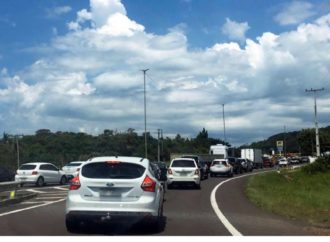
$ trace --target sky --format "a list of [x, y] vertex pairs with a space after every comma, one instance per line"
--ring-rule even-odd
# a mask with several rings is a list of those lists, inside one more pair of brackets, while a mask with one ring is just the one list
[[131, 128], [140, 134], [144, 133], [144, 82], [142, 69], [149, 69], [146, 74], [147, 131], [156, 138], [158, 129], [162, 129], [165, 137], [175, 137], [177, 133], [184, 137], [193, 138], [205, 127], [210, 137], [224, 139], [223, 110], [225, 114], [225, 125], [226, 141], [236, 146], [266, 139], [272, 135], [286, 131], [294, 131], [314, 127], [314, 95], [305, 89], [325, 89], [316, 93], [319, 128], [330, 125], [330, 0], [298, 1], [279, 0], [275, 1], [253, 0], [107, 0], [3, 0], [0, 6], [0, 132], [12, 134], [33, 134], [40, 129], [49, 129], [53, 132], [59, 131], [82, 132], [97, 135], [108, 129], [124, 132]]

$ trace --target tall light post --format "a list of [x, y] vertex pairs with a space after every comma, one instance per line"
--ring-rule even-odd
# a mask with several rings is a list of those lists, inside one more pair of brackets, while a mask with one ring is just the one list
[[312, 88], [309, 90], [305, 89], [305, 92], [313, 92], [314, 94], [314, 117], [315, 127], [316, 143], [316, 156], [319, 157], [320, 155], [320, 150], [319, 133], [318, 126], [317, 113], [317, 109], [316, 96], [316, 92], [323, 91], [324, 89], [325, 88], [317, 89], [312, 89]]
[[223, 110], [223, 116], [222, 114], [223, 118], [223, 126], [224, 140], [224, 144], [226, 141], [226, 137], [225, 122], [225, 115], [224, 108], [225, 104], [222, 104]]
[[149, 157], [148, 156], [147, 143], [147, 134], [146, 125], [147, 127], [146, 118], [146, 72], [150, 69], [145, 69], [141, 70], [143, 72], [144, 80], [144, 122], [145, 130], [144, 134], [145, 138], [145, 158]]

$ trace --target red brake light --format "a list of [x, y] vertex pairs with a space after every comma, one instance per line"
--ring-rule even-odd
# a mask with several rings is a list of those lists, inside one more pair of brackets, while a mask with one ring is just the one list
[[173, 174], [171, 169], [168, 169], [168, 174], [172, 175]]
[[106, 161], [106, 163], [112, 165], [116, 165], [120, 163], [120, 161], [114, 160], [112, 161]]
[[77, 176], [70, 180], [70, 185], [69, 190], [77, 190], [79, 189], [81, 185], [80, 183], [79, 176]]
[[156, 184], [156, 182], [148, 176], [147, 175], [142, 183], [141, 187], [144, 191], [151, 192], [155, 192]]
[[39, 173], [37, 171], [33, 171], [32, 174], [33, 175], [37, 175]]

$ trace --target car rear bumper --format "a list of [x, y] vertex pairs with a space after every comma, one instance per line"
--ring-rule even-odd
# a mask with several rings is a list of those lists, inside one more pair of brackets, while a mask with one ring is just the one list
[[196, 185], [200, 184], [200, 178], [198, 177], [168, 177], [167, 182], [167, 184], [171, 185], [172, 184], [196, 184]]
[[24, 176], [16, 175], [15, 177], [15, 181], [17, 182], [24, 183], [36, 183], [38, 176]]
[[94, 222], [113, 222], [111, 221], [118, 223], [134, 223], [147, 220], [152, 220], [158, 217], [156, 216], [158, 215], [153, 215], [152, 213], [146, 212], [133, 212], [113, 211], [70, 211], [70, 212], [66, 214], [66, 219], [69, 220], [81, 221]]

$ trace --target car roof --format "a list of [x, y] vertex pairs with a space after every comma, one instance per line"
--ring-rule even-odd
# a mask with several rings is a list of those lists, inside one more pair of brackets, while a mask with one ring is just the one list
[[227, 159], [215, 159], [211, 162], [216, 161], [227, 161]]
[[178, 160], [190, 160], [191, 162], [191, 160], [195, 162], [195, 159], [191, 158], [185, 158], [181, 157], [179, 158], [175, 158], [171, 161]]
[[124, 161], [130, 163], [140, 164], [141, 165], [146, 166], [149, 164], [149, 160], [145, 158], [137, 157], [119, 156], [104, 156], [100, 157], [96, 157], [89, 159], [86, 163], [100, 162], [105, 161]]
[[36, 165], [49, 164], [54, 165], [54, 164], [47, 162], [32, 162], [28, 163], [21, 164], [23, 165]]

